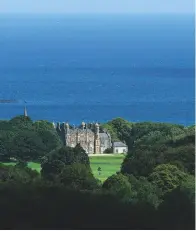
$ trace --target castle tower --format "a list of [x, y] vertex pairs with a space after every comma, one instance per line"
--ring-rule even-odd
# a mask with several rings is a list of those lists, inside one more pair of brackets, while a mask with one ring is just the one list
[[69, 128], [70, 130], [69, 126], [68, 121], [66, 124], [65, 122], [65, 127], [66, 133], [69, 133]]
[[66, 146], [70, 146], [70, 141], [71, 143], [70, 136], [70, 130], [68, 122], [64, 124], [65, 136], [65, 144]]
[[83, 122], [82, 122], [82, 129], [83, 131], [85, 127], [85, 123]]
[[100, 153], [100, 144], [99, 129], [99, 125], [97, 122], [95, 125], [95, 146], [94, 144], [95, 150], [95, 154]]
[[86, 129], [86, 151], [89, 152], [89, 143], [88, 130], [88, 125], [87, 122], [85, 127]]
[[76, 131], [76, 144], [80, 143], [79, 137], [80, 138], [79, 134], [79, 130], [77, 128]]

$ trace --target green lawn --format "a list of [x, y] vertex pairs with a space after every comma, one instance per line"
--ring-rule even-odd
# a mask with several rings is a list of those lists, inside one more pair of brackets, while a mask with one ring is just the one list
[[[122, 161], [123, 163], [124, 155], [121, 155], [117, 154], [119, 155], [103, 156], [90, 156], [90, 162], [91, 166], [94, 176], [102, 181], [103, 181], [113, 174], [120, 170], [121, 165]], [[40, 172], [40, 165], [39, 163], [29, 162], [29, 167]], [[99, 166], [100, 168], [101, 166], [101, 175], [99, 175], [97, 170]], [[6, 165], [13, 165], [16, 163], [3, 163]]]
[[[113, 155], [109, 156], [91, 156], [90, 158], [90, 162], [91, 166], [94, 176], [102, 181], [106, 180], [108, 177], [120, 170], [121, 165], [122, 161], [123, 163], [124, 155]], [[101, 166], [101, 175], [99, 175], [97, 170], [99, 166], [100, 168]]]

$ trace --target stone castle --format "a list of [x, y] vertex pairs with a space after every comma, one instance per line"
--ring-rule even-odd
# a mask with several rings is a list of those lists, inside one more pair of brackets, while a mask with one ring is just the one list
[[[92, 124], [85, 124], [83, 121], [80, 127], [75, 128], [75, 126], [71, 126], [67, 123], [56, 123], [58, 124], [53, 123], [54, 128], [57, 132], [58, 134], [61, 138], [65, 146], [74, 147], [78, 144], [80, 144], [82, 148], [86, 151], [87, 154], [98, 154], [103, 153], [107, 149], [113, 149], [113, 153], [127, 153], [128, 151], [128, 147], [125, 143], [119, 142], [114, 142], [112, 143], [111, 137], [107, 130], [102, 130], [104, 131], [100, 132], [100, 127], [98, 123]], [[25, 105], [24, 112], [24, 116], [26, 117], [28, 116], [26, 107]]]
[[92, 124], [86, 124], [82, 122], [81, 126], [77, 127], [78, 128], [72, 127], [67, 123], [57, 123], [57, 125], [53, 124], [58, 133], [62, 139], [64, 143], [64, 145], [71, 147], [75, 147], [77, 145], [76, 144], [80, 143], [81, 147], [85, 150], [87, 154], [91, 154], [102, 153], [107, 149], [112, 147], [112, 143], [110, 134], [106, 131], [100, 132], [100, 127], [98, 123]]

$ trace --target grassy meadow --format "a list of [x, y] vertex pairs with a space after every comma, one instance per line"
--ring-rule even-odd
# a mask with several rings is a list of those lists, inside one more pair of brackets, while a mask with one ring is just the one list
[[[102, 181], [106, 180], [108, 177], [120, 170], [121, 165], [125, 156], [123, 155], [113, 155], [103, 156], [99, 155], [101, 156], [90, 156], [90, 160], [91, 168], [93, 172], [94, 176]], [[97, 170], [98, 168], [99, 166], [101, 169], [101, 175], [99, 175]]]
[[[125, 156], [120, 154], [111, 155], [113, 154], [109, 155], [105, 155], [101, 156], [94, 155], [96, 156], [89, 156], [90, 160], [91, 168], [93, 172], [94, 176], [102, 181], [106, 180], [108, 177], [120, 170], [121, 164], [122, 163]], [[29, 162], [28, 164], [30, 168], [31, 168], [38, 171], [39, 173], [41, 168], [39, 163]], [[101, 173], [100, 176], [97, 170], [99, 166], [101, 169]], [[3, 163], [6, 165], [13, 165], [16, 163]]]

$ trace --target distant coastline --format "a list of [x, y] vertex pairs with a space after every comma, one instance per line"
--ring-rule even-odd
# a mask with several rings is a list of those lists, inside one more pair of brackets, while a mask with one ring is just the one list
[[4, 99], [0, 99], [0, 103], [18, 103], [18, 100], [14, 100]]

